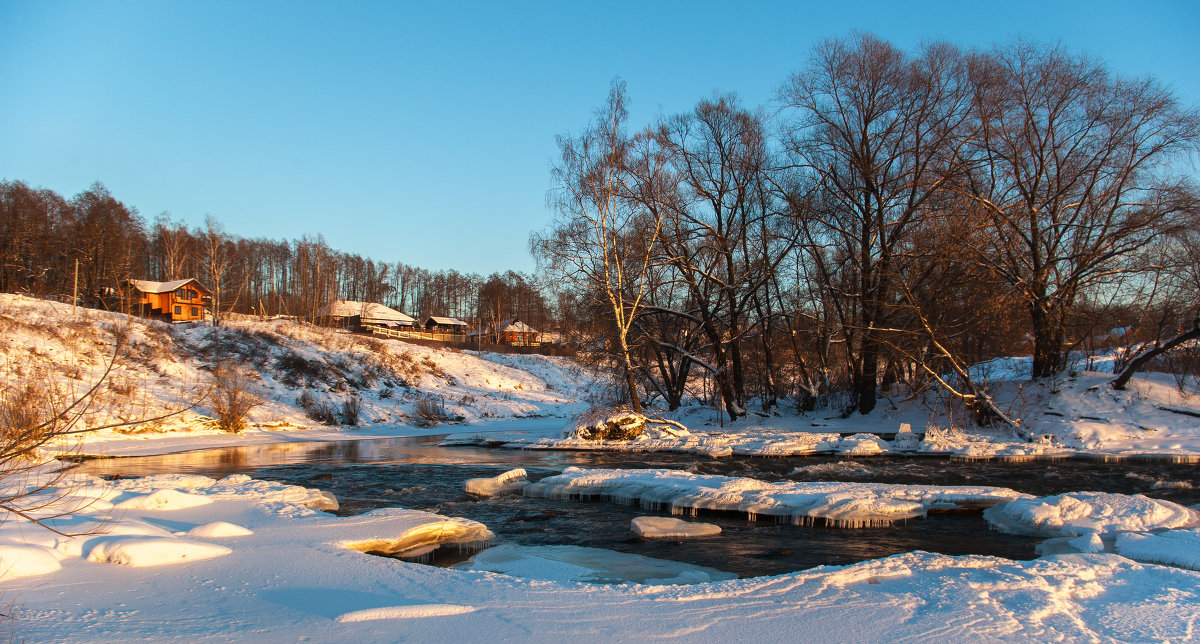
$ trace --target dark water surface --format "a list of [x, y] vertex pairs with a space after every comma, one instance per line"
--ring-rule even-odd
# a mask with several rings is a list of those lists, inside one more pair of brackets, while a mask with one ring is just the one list
[[496, 533], [498, 541], [529, 545], [575, 545], [602, 548], [713, 567], [746, 576], [784, 573], [824, 564], [841, 565], [917, 549], [948, 554], [984, 554], [1031, 560], [1038, 540], [992, 532], [979, 512], [939, 513], [887, 527], [854, 529], [779, 524], [770, 519], [749, 522], [744, 514], [706, 512], [697, 519], [723, 527], [720, 535], [686, 540], [644, 540], [634, 537], [629, 524], [637, 516], [664, 514], [600, 501], [560, 501], [509, 495], [483, 499], [463, 492], [466, 479], [493, 476], [516, 467], [525, 468], [533, 481], [573, 466], [603, 468], [665, 468], [766, 480], [850, 481], [941, 485], [995, 485], [1040, 496], [1087, 490], [1140, 494], [1190, 505], [1200, 502], [1200, 485], [1195, 464], [1133, 461], [1109, 463], [1075, 459], [1019, 462], [964, 460], [929, 457], [732, 457], [719, 459], [678, 454], [515, 450], [436, 446], [441, 436], [323, 443], [293, 443], [204, 450], [173, 455], [95, 460], [80, 464], [81, 471], [102, 476], [140, 476], [158, 473], [197, 473], [219, 478], [234, 472], [333, 492], [342, 506], [338, 514], [351, 515], [382, 507], [404, 507], [469, 518], [484, 523]]

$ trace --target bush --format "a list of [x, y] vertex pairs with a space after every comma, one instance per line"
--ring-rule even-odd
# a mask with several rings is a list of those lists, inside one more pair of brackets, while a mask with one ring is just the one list
[[358, 426], [362, 405], [361, 397], [351, 396], [344, 400], [341, 406], [339, 417], [341, 424], [349, 426]]
[[245, 429], [249, 413], [256, 407], [261, 405], [261, 401], [252, 391], [253, 385], [248, 375], [239, 368], [218, 367], [214, 372], [214, 384], [212, 406], [219, 428], [226, 432], [239, 433]]
[[297, 404], [304, 410], [307, 417], [322, 424], [329, 425], [334, 425], [338, 424], [338, 416], [335, 412], [333, 406], [328, 403], [320, 403], [316, 401], [310, 390], [305, 389], [297, 399]]

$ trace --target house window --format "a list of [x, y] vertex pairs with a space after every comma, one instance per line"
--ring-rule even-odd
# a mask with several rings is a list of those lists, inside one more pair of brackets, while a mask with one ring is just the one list
[[174, 314], [177, 315], [181, 315], [182, 313], [182, 307], [180, 306], [175, 306], [174, 309]]
[[191, 307], [191, 316], [193, 317], [197, 317], [199, 316], [199, 312], [197, 307]]

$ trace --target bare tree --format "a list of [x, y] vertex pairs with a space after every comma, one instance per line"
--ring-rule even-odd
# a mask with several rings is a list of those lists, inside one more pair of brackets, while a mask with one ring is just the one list
[[662, 262], [673, 266], [678, 284], [688, 292], [687, 309], [672, 311], [675, 315], [692, 318], [707, 342], [705, 347], [711, 360], [693, 354], [689, 359], [713, 374], [727, 415], [732, 420], [746, 415], [744, 342], [752, 333], [763, 333], [768, 319], [759, 297], [779, 264], [796, 245], [781, 207], [768, 187], [767, 172], [770, 164], [762, 115], [742, 108], [733, 95], [719, 95], [710, 100], [701, 100], [692, 111], [669, 119], [658, 128], [657, 139], [664, 152], [674, 186], [660, 186], [657, 190], [641, 189], [637, 193], [643, 204], [653, 211], [661, 211], [663, 220]]
[[629, 141], [624, 130], [627, 113], [625, 83], [614, 80], [605, 106], [598, 111], [589, 127], [578, 137], [559, 136], [558, 141], [561, 157], [552, 173], [553, 189], [550, 197], [556, 212], [556, 221], [548, 233], [531, 237], [531, 249], [540, 262], [581, 288], [599, 294], [607, 303], [625, 387], [635, 412], [642, 413], [629, 341], [630, 330], [643, 304], [651, 253], [661, 229], [661, 222], [627, 198]]
[[955, 172], [959, 151], [967, 140], [966, 123], [970, 98], [963, 58], [955, 48], [943, 43], [930, 44], [913, 57], [872, 35], [860, 35], [848, 40], [829, 40], [814, 48], [807, 69], [792, 76], [780, 93], [781, 101], [796, 113], [786, 144], [797, 166], [817, 175], [822, 196], [815, 206], [824, 216], [803, 219], [805, 234], [819, 278], [839, 319], [854, 393], [853, 407], [865, 414], [874, 409], [881, 356], [885, 344], [879, 328], [888, 327], [897, 296], [896, 277], [906, 242], [925, 213], [925, 203], [940, 191]]
[[1109, 289], [1130, 275], [1160, 268], [1139, 260], [1138, 251], [1156, 237], [1179, 227], [1179, 217], [1195, 206], [1195, 189], [1181, 173], [1180, 156], [1195, 152], [1200, 136], [1200, 113], [1182, 107], [1171, 92], [1153, 80], [1116, 78], [1100, 62], [1067, 52], [1060, 47], [1017, 41], [978, 58], [972, 68], [976, 94], [973, 118], [978, 132], [969, 155], [974, 167], [956, 185], [962, 194], [973, 200], [990, 224], [990, 245], [981, 249], [980, 260], [1020, 294], [1027, 310], [1034, 342], [1032, 377], [1049, 376], [1065, 368], [1066, 320], [1081, 296], [1094, 289]]

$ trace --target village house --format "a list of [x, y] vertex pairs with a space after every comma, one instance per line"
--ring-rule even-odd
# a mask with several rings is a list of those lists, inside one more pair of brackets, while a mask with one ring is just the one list
[[164, 282], [142, 280], [129, 280], [128, 300], [132, 312], [142, 316], [172, 322], [186, 322], [202, 320], [207, 317], [211, 304], [212, 292], [193, 277], [187, 279]]
[[417, 319], [378, 303], [343, 300], [335, 300], [318, 311], [317, 318], [327, 325], [361, 332], [366, 326], [375, 326], [396, 329], [414, 329], [417, 324]]
[[538, 337], [540, 333], [528, 325], [518, 320], [505, 320], [496, 325], [492, 325], [487, 331], [476, 331], [470, 334], [470, 338], [480, 338], [484, 341], [492, 341], [502, 344], [506, 344], [514, 346], [539, 346]]

